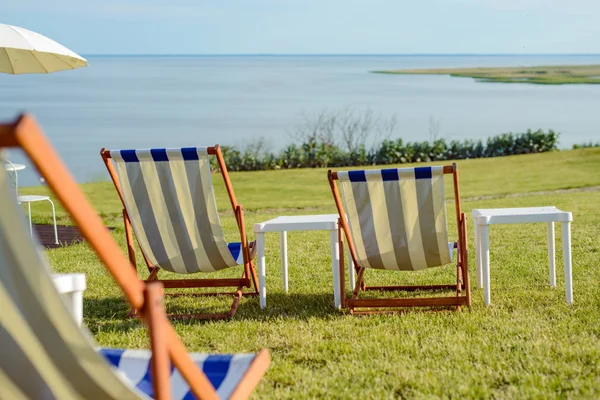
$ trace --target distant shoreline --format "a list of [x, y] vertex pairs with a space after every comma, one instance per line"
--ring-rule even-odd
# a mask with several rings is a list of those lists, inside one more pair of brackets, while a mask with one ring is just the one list
[[540, 84], [600, 84], [600, 65], [564, 65], [562, 66], [511, 67], [460, 68], [422, 69], [392, 70], [374, 71], [372, 73], [414, 75], [418, 74], [431, 75], [449, 75], [453, 77], [469, 77], [473, 78], [478, 82], [519, 83]]
[[183, 53], [165, 54], [150, 54], [152, 53], [129, 54], [125, 53], [121, 54], [94, 54], [80, 53], [84, 57], [180, 57], [540, 57], [563, 56], [573, 57], [600, 56], [600, 53], [496, 53], [491, 53], [487, 54], [481, 53], [459, 53], [455, 54], [445, 53], [425, 53], [387, 54], [383, 53], [379, 54], [370, 54], [366, 53], [352, 54], [290, 54], [250, 53], [234, 54], [187, 54]]

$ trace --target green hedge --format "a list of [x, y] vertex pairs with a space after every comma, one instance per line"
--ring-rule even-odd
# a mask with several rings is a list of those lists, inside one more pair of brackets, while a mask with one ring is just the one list
[[575, 144], [573, 145], [573, 149], [589, 148], [593, 148], [600, 147], [600, 142], [595, 142], [589, 141], [591, 142], [586, 142], [579, 144]]
[[547, 133], [541, 130], [534, 131], [528, 130], [524, 133], [507, 133], [488, 138], [485, 142], [481, 140], [447, 141], [443, 139], [438, 139], [432, 142], [405, 142], [400, 138], [393, 140], [385, 140], [369, 151], [363, 145], [356, 150], [348, 152], [333, 144], [318, 139], [316, 135], [311, 135], [300, 145], [289, 145], [277, 153], [256, 151], [256, 146], [240, 150], [233, 146], [222, 146], [225, 161], [229, 171], [245, 171], [299, 168], [333, 167], [379, 165], [494, 157], [546, 152], [557, 150], [559, 134], [550, 129]]

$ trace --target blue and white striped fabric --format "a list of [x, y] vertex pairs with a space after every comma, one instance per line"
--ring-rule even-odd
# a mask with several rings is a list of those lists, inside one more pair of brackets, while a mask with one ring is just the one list
[[244, 263], [240, 243], [227, 243], [224, 238], [215, 200], [207, 148], [171, 148], [136, 150], [110, 150], [116, 168], [126, 209], [142, 251], [153, 265], [172, 272], [181, 273], [212, 272]]
[[[229, 398], [255, 358], [255, 354], [215, 355], [210, 355], [191, 353], [190, 356], [211, 382], [220, 398], [225, 399]], [[152, 352], [145, 350], [129, 350], [102, 348], [100, 352], [109, 362], [126, 382], [148, 396], [154, 397], [153, 387], [150, 375], [151, 367], [150, 361]], [[195, 398], [187, 383], [176, 369], [172, 368], [171, 387], [173, 399], [191, 400]]]
[[425, 268], [444, 265], [451, 262], [453, 243], [449, 243], [445, 207], [443, 166], [394, 169], [343, 171], [337, 173], [351, 233], [358, 259], [362, 266], [369, 268], [403, 270], [420, 270]]

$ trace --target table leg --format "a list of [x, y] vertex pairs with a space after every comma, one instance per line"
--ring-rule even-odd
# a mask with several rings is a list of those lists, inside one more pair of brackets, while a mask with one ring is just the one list
[[288, 267], [287, 244], [287, 231], [280, 231], [280, 251], [282, 267], [282, 272], [283, 288], [286, 294], [288, 292]]
[[480, 249], [482, 265], [483, 288], [484, 290], [484, 301], [485, 305], [490, 305], [490, 271], [489, 248], [489, 225], [482, 225], [484, 224], [478, 226], [480, 243]]
[[482, 288], [483, 286], [482, 265], [481, 260], [481, 254], [480, 243], [481, 241], [479, 235], [478, 222], [476, 217], [474, 220], [474, 242], [475, 254], [476, 270], [477, 282], [478, 288]]
[[349, 247], [345, 246], [348, 254], [348, 271], [350, 286], [352, 290], [354, 290], [355, 282], [355, 271], [353, 263], [352, 256], [350, 252]]
[[331, 246], [332, 266], [333, 277], [334, 295], [334, 307], [338, 309], [341, 308], [340, 284], [339, 269], [339, 254], [338, 237], [338, 233], [337, 229], [330, 230], [330, 242]]
[[80, 327], [83, 319], [83, 292], [79, 291], [75, 291], [67, 294], [68, 303], [70, 304], [71, 311], [74, 318]]
[[554, 226], [554, 222], [547, 222], [547, 234], [548, 254], [548, 258], [550, 278], [549, 277], [550, 286], [555, 287], [556, 285], [555, 259], [555, 239]]
[[562, 230], [563, 255], [564, 261], [565, 282], [566, 288], [566, 300], [568, 304], [573, 304], [572, 281], [572, 265], [571, 242], [571, 235], [570, 222], [562, 222], [561, 226]]
[[259, 280], [259, 286], [260, 308], [262, 309], [266, 308], [266, 276], [265, 265], [264, 242], [264, 232], [256, 232], [257, 259]]

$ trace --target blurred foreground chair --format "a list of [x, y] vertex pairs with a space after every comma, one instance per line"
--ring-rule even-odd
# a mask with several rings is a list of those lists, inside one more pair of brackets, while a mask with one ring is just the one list
[[[460, 207], [457, 165], [448, 166], [337, 172], [329, 171], [328, 176], [333, 195], [340, 217], [339, 226], [347, 238], [352, 260], [358, 274], [352, 297], [347, 299], [345, 292], [344, 271], [340, 269], [342, 301], [342, 306], [350, 309], [351, 313], [364, 314], [379, 312], [389, 312], [388, 308], [409, 307], [459, 307], [471, 304], [467, 260], [466, 221]], [[455, 284], [403, 286], [366, 286], [364, 274], [367, 268], [384, 270], [417, 271], [451, 263], [454, 248], [457, 249], [457, 279]], [[359, 299], [359, 292], [367, 290], [409, 291], [440, 290], [456, 289], [456, 295], [444, 297], [376, 298]], [[452, 174], [458, 231], [458, 241], [448, 243], [448, 236], [444, 192], [444, 174]], [[343, 235], [340, 231], [340, 255], [343, 255]], [[341, 198], [336, 181], [337, 179], [342, 193]], [[367, 311], [356, 311], [358, 307]], [[340, 259], [340, 267], [345, 264]]]
[[[165, 288], [187, 288], [232, 287], [236, 288], [234, 293], [201, 293], [205, 295], [227, 294], [235, 296], [229, 312], [225, 314], [179, 314], [170, 316], [212, 319], [233, 318], [243, 294], [242, 288], [254, 286], [254, 291], [248, 295], [258, 295], [257, 275], [252, 260], [255, 246], [249, 244], [247, 240], [242, 206], [237, 202], [220, 148], [217, 144], [213, 147], [133, 150], [101, 150], [102, 157], [124, 207], [123, 214], [130, 261], [135, 268], [136, 262], [132, 231], [136, 237], [149, 271], [148, 281], [161, 281]], [[227, 243], [223, 235], [212, 184], [209, 155], [215, 155], [220, 169], [235, 216], [241, 242]], [[238, 265], [244, 265], [243, 277], [236, 279], [228, 278], [206, 279], [157, 279], [160, 269], [179, 274], [188, 274], [213, 272]]]
[[[14, 124], [0, 124], [0, 153], [3, 147], [20, 147], [31, 159], [115, 280], [148, 327], [152, 353], [145, 351], [95, 350], [88, 334], [80, 329], [71, 317], [54, 286], [41, 253], [27, 233], [24, 217], [4, 171], [0, 172], [0, 399], [136, 399], [151, 396], [157, 399], [186, 398], [211, 399], [226, 398], [239, 399], [248, 398], [269, 365], [269, 352], [263, 349], [255, 355], [211, 356], [189, 354], [167, 319], [161, 302], [162, 290], [160, 283], [146, 284], [139, 280], [117, 245], [31, 117], [22, 115]], [[110, 367], [110, 362], [122, 372]]]

